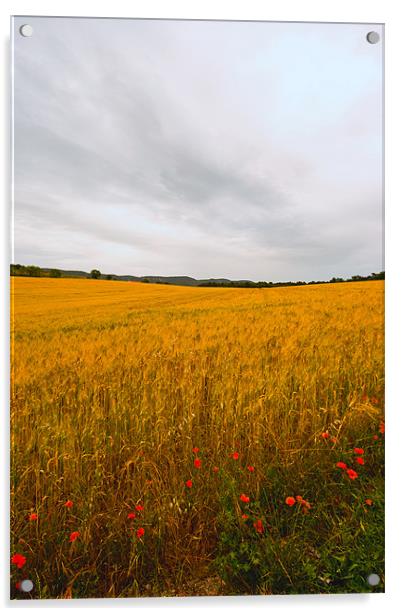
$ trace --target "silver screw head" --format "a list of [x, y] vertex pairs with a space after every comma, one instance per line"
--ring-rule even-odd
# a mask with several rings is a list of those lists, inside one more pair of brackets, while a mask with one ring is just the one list
[[23, 592], [31, 592], [34, 586], [32, 580], [28, 579], [25, 579], [21, 581], [20, 588]]
[[379, 34], [375, 31], [370, 31], [366, 36], [367, 41], [371, 44], [375, 44], [379, 42], [380, 38]]
[[28, 24], [25, 24], [21, 26], [19, 30], [21, 35], [24, 37], [31, 37], [33, 34], [33, 28], [32, 26]]
[[380, 576], [374, 573], [373, 573], [368, 576], [367, 580], [369, 584], [369, 585], [374, 586], [378, 585], [380, 581]]

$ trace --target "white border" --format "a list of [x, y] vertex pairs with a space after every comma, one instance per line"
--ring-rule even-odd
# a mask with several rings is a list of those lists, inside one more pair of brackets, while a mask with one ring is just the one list
[[398, 610], [401, 603], [401, 534], [399, 527], [401, 487], [398, 482], [400, 461], [397, 456], [401, 431], [401, 413], [400, 394], [397, 386], [401, 376], [401, 298], [400, 217], [400, 125], [401, 103], [399, 78], [401, 53], [400, 44], [400, 20], [397, 0], [280, 0], [145, 0], [97, 0], [69, 0], [13, 1], [3, 0], [0, 6], [0, 22], [3, 57], [1, 65], [3, 94], [0, 98], [5, 139], [0, 154], [0, 166], [3, 195], [0, 218], [2, 245], [0, 270], [2, 287], [1, 333], [2, 353], [0, 365], [8, 366], [8, 299], [10, 172], [9, 144], [10, 140], [9, 31], [10, 15], [41, 15], [115, 17], [143, 17], [209, 19], [248, 19], [279, 21], [319, 21], [385, 23], [386, 39], [386, 254], [386, 507], [386, 595], [362, 595], [170, 599], [144, 600], [95, 600], [23, 602], [8, 602], [8, 464], [9, 444], [8, 421], [8, 369], [2, 370], [1, 409], [2, 458], [1, 463], [1, 493], [2, 521], [0, 547], [0, 605], [19, 613], [27, 609], [33, 612], [47, 608], [68, 610], [127, 609], [154, 613], [162, 610], [172, 613], [183, 608], [196, 614], [226, 608], [233, 615], [249, 609], [261, 614], [274, 609], [284, 614], [304, 612], [313, 615], [323, 611], [333, 614], [340, 610], [345, 614], [376, 614], [379, 609], [391, 614]]

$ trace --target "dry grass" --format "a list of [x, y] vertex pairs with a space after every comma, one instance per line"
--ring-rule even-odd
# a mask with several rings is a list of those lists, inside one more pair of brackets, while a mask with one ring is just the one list
[[[169, 586], [205, 570], [216, 546], [222, 472], [230, 475], [237, 488], [258, 498], [266, 482], [266, 468], [276, 465], [293, 477], [308, 459], [313, 465], [326, 447], [320, 436], [325, 429], [339, 439], [367, 431], [383, 417], [380, 405], [369, 400], [383, 398], [383, 283], [379, 281], [267, 289], [233, 289], [191, 288], [111, 281], [12, 278], [13, 303], [12, 422], [12, 521], [13, 549], [27, 556], [26, 570], [36, 582], [36, 596], [130, 596], [169, 592]], [[130, 522], [126, 515], [140, 502], [145, 510]], [[200, 447], [201, 470], [193, 467], [193, 446]], [[245, 478], [242, 469], [254, 464], [256, 471]], [[78, 529], [79, 540], [69, 544], [69, 533]], [[235, 450], [241, 454], [237, 465], [228, 455]], [[140, 525], [146, 535], [139, 541], [134, 532]], [[36, 523], [26, 521], [30, 512], [39, 514]], [[63, 505], [68, 498], [75, 503], [69, 511]], [[192, 477], [193, 489], [186, 488], [184, 482]]]

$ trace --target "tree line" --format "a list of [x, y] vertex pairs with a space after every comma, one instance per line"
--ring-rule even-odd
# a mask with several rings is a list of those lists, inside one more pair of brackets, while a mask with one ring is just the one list
[[270, 288], [275, 287], [298, 286], [320, 284], [324, 284], [346, 282], [352, 282], [374, 280], [385, 280], [385, 272], [382, 271], [378, 273], [372, 273], [367, 276], [355, 275], [349, 278], [334, 277], [329, 280], [313, 280], [308, 282], [302, 281], [271, 282], [261, 281], [257, 282], [249, 281], [223, 281], [225, 282], [208, 281], [202, 282], [197, 286], [206, 287], [224, 287], [247, 288]]
[[[11, 276], [40, 277], [49, 277], [53, 278], [68, 277], [75, 277], [73, 276], [66, 276], [62, 270], [54, 268], [51, 269], [41, 268], [38, 266], [32, 265], [10, 264], [10, 272]], [[86, 278], [99, 279], [101, 276], [101, 272], [94, 268]], [[107, 279], [113, 279], [112, 275], [108, 275], [104, 277]], [[81, 277], [86, 277], [84, 276], [78, 276]]]
[[40, 267], [33, 265], [28, 265], [28, 266], [17, 264], [10, 264], [10, 272], [11, 276], [39, 277], [54, 277], [58, 278], [61, 277], [61, 271], [57, 269], [51, 269], [47, 272], [48, 271], [43, 271]]

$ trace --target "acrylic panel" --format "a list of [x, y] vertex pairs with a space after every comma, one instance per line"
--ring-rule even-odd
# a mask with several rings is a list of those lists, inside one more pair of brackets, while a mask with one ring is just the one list
[[359, 593], [384, 592], [384, 446], [383, 83], [384, 28], [383, 24], [20, 17], [11, 20], [13, 172], [11, 295], [11, 598], [20, 599]]

